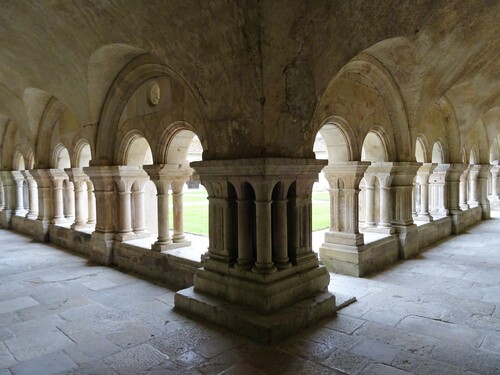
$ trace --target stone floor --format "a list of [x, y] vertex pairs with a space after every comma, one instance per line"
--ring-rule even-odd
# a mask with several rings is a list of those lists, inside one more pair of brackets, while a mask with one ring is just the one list
[[359, 301], [341, 310], [336, 318], [328, 319], [279, 345], [271, 347], [262, 346], [209, 324], [191, 320], [173, 311], [173, 291], [112, 269], [88, 264], [86, 260], [49, 245], [34, 243], [29, 238], [0, 229], [0, 374], [197, 374], [384, 374], [500, 374], [500, 216], [471, 228], [466, 234], [454, 237], [431, 248], [416, 259], [398, 263], [389, 269], [365, 279], [331, 275], [331, 291], [356, 295]]

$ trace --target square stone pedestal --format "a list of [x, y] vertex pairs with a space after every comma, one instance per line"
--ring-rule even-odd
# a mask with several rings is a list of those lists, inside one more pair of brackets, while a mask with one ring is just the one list
[[332, 315], [337, 309], [335, 296], [327, 292], [320, 293], [313, 297], [305, 299], [290, 306], [269, 315], [262, 315], [238, 304], [196, 292], [193, 286], [175, 293], [175, 308], [227, 328], [261, 343], [272, 344], [283, 340], [312, 324], [322, 318]]

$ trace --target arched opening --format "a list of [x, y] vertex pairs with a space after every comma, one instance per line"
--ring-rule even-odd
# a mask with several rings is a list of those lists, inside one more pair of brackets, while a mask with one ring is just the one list
[[333, 179], [336, 175], [336, 167], [352, 160], [352, 149], [350, 140], [348, 134], [348, 126], [346, 122], [340, 118], [336, 118], [334, 122], [328, 122], [318, 132], [315, 139], [313, 150], [317, 159], [328, 160], [328, 164], [319, 175], [318, 181], [313, 185], [312, 202], [312, 219], [313, 241], [313, 249], [317, 251], [324, 240], [324, 234], [337, 218], [332, 217], [331, 205], [334, 204], [332, 194], [332, 187]]
[[[194, 245], [204, 247], [208, 246], [208, 195], [204, 186], [200, 184], [199, 176], [189, 166], [191, 162], [202, 160], [203, 147], [197, 135], [191, 130], [183, 129], [178, 131], [170, 139], [166, 151], [166, 159], [169, 165], [176, 165], [181, 172], [178, 178], [173, 181], [171, 185], [171, 191], [169, 195], [169, 218], [170, 228], [173, 232], [174, 242], [176, 237], [183, 236]], [[181, 234], [180, 227], [184, 228]], [[182, 209], [182, 214], [177, 213]], [[182, 219], [183, 223], [179, 223]]]
[[382, 162], [387, 161], [387, 152], [384, 141], [380, 134], [376, 132], [370, 131], [366, 136], [363, 143], [361, 154], [361, 161]]
[[[83, 173], [78, 176], [73, 176], [75, 189], [75, 223], [73, 227], [74, 229], [85, 230], [92, 230], [96, 221], [95, 214], [96, 208], [96, 202], [94, 192], [93, 185], [89, 178]], [[75, 148], [75, 162], [78, 169], [89, 167], [92, 158], [90, 144], [86, 141], [82, 139]]]
[[71, 168], [71, 161], [69, 153], [66, 147], [62, 146], [63, 145], [58, 145], [55, 149], [54, 156], [52, 164], [55, 169], [58, 169], [63, 170], [66, 168]]
[[[155, 184], [149, 179], [144, 171], [136, 171], [136, 179], [131, 186], [130, 197], [131, 217], [132, 229], [136, 235], [145, 235], [151, 239], [155, 238], [158, 231], [157, 190]], [[125, 165], [130, 166], [141, 167], [153, 164], [153, 156], [151, 148], [147, 140], [140, 135], [134, 134], [129, 141], [126, 147], [126, 151], [124, 157]], [[153, 235], [150, 238], [149, 234]]]
[[435, 142], [433, 146], [432, 153], [432, 158], [431, 156], [432, 163], [443, 164], [445, 161], [444, 151], [442, 146], [439, 142]]
[[74, 221], [74, 186], [65, 171], [66, 168], [71, 168], [71, 161], [69, 153], [66, 147], [59, 143], [53, 150], [51, 164], [53, 168], [58, 170], [60, 170], [53, 174], [52, 181], [54, 193], [53, 198], [54, 202], [53, 209], [53, 219], [56, 224], [61, 225], [68, 226]]
[[416, 161], [420, 163], [424, 163], [426, 162], [425, 157], [426, 154], [425, 147], [421, 139], [419, 138], [417, 138], [416, 142], [415, 155]]

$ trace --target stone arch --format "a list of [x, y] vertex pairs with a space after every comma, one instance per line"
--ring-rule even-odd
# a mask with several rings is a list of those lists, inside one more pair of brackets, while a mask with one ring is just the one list
[[500, 148], [498, 140], [498, 138], [495, 138], [492, 143], [491, 147], [490, 148], [490, 164], [499, 164], [500, 156]]
[[[366, 52], [362, 52], [342, 68], [339, 71], [325, 91], [324, 97], [327, 97], [328, 91], [332, 91], [337, 79], [348, 73], [352, 73], [360, 75], [372, 83], [373, 87], [378, 91], [384, 103], [390, 118], [392, 129], [394, 136], [394, 144], [397, 145], [394, 155], [397, 155], [398, 161], [412, 161], [414, 158], [413, 146], [411, 140], [406, 110], [401, 94], [397, 85], [390, 73], [380, 61], [370, 54]], [[318, 108], [316, 116], [327, 117], [326, 111], [331, 110], [328, 104], [323, 102]]]
[[[109, 90], [99, 118], [98, 127], [96, 134], [96, 157], [93, 165], [108, 165], [114, 163], [117, 155], [114, 144], [109, 145], [108, 140], [113, 138], [113, 135], [118, 131], [123, 111], [129, 100], [139, 87], [149, 81], [161, 77], [167, 77], [173, 82], [183, 89], [184, 94], [182, 98], [178, 98], [186, 107], [191, 109], [191, 111], [186, 110], [180, 115], [192, 119], [192, 125], [201, 139], [204, 138], [205, 132], [203, 125], [200, 108], [190, 88], [184, 80], [170, 68], [163, 64], [156, 58], [151, 55], [147, 54], [136, 57], [125, 66], [118, 75]], [[153, 149], [157, 146], [152, 144], [156, 137], [154, 133], [149, 137], [145, 137], [150, 140]], [[163, 128], [157, 131], [163, 131]]]
[[129, 45], [121, 43], [114, 43], [102, 46], [93, 52], [89, 59], [87, 68], [88, 76], [89, 119], [91, 123], [95, 123], [99, 120], [99, 116], [108, 92], [115, 78], [124, 67], [132, 60], [138, 56], [146, 53], [145, 50]]
[[441, 164], [446, 163], [448, 160], [447, 149], [444, 142], [441, 138], [439, 138], [433, 143], [432, 154], [431, 159], [432, 163], [436, 163]]
[[25, 165], [25, 159], [23, 155], [20, 151], [16, 151], [13, 157], [12, 166], [14, 170], [24, 170], [26, 169]]
[[437, 109], [441, 112], [443, 121], [446, 127], [443, 132], [442, 136], [446, 138], [446, 162], [455, 163], [459, 163], [461, 158], [460, 151], [460, 145], [465, 143], [460, 138], [460, 132], [455, 112], [452, 105], [446, 96], [442, 96], [436, 104]]
[[[199, 138], [204, 150], [206, 149], [206, 141], [201, 140], [193, 126], [186, 122], [180, 121], [176, 121], [165, 128], [161, 136], [155, 153], [157, 162], [161, 164], [183, 164], [186, 159], [186, 152], [195, 135]], [[177, 148], [180, 151], [176, 151]]]
[[476, 147], [473, 145], [471, 148], [469, 156], [469, 163], [470, 165], [474, 165], [478, 164], [479, 160], [478, 158], [478, 154], [476, 150]]
[[394, 159], [386, 134], [383, 128], [377, 127], [372, 127], [369, 132], [365, 135], [362, 148], [361, 155], [361, 160], [366, 161], [378, 162], [383, 161], [390, 161]]
[[80, 139], [76, 144], [74, 148], [72, 164], [79, 168], [88, 167], [92, 158], [92, 153], [90, 143], [84, 139]]
[[50, 167], [63, 170], [66, 168], [71, 168], [71, 161], [70, 156], [68, 150], [64, 145], [60, 143], [55, 146], [53, 151], [51, 157]]
[[318, 132], [324, 140], [327, 150], [329, 163], [334, 163], [340, 161], [353, 161], [359, 154], [358, 148], [353, 130], [345, 119], [339, 116], [331, 116], [323, 122], [323, 125]]
[[140, 166], [154, 163], [152, 152], [149, 143], [142, 132], [136, 130], [132, 130], [126, 134], [121, 143], [117, 160], [120, 165], [125, 165]]
[[26, 163], [27, 169], [33, 169], [35, 164], [35, 155], [31, 147], [29, 147], [27, 152], [26, 155]]
[[425, 163], [429, 162], [430, 158], [429, 157], [429, 146], [426, 137], [422, 134], [418, 134], [416, 140], [415, 151], [415, 155], [416, 161], [421, 163]]
[[57, 98], [51, 97], [48, 102], [41, 118], [38, 132], [36, 149], [37, 161], [37, 168], [47, 168], [51, 165], [53, 165], [53, 158], [51, 161], [51, 155], [53, 156], [50, 151], [52, 138], [52, 133], [58, 120], [66, 108]]

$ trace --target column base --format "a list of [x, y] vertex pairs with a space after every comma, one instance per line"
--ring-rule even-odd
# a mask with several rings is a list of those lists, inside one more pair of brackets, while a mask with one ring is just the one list
[[327, 292], [319, 293], [269, 315], [263, 315], [241, 306], [241, 304], [231, 302], [195, 291], [194, 286], [180, 291], [175, 294], [175, 308], [187, 313], [200, 317], [216, 324], [227, 328], [261, 343], [272, 344], [283, 340], [323, 318], [334, 314], [337, 309], [335, 296]]
[[429, 214], [425, 215], [426, 214], [419, 214], [415, 219], [416, 221], [425, 222], [431, 222], [433, 221], [433, 217]]
[[161, 252], [164, 251], [176, 249], [184, 247], [188, 247], [192, 245], [190, 241], [186, 241], [184, 242], [177, 243], [171, 242], [165, 242], [163, 243], [155, 242], [151, 247], [153, 251]]
[[108, 266], [111, 266], [113, 263], [113, 249], [115, 233], [93, 232], [91, 238], [91, 250], [89, 254], [89, 257], [91, 261]]
[[38, 212], [28, 212], [25, 217], [28, 219], [32, 220], [36, 220], [38, 216]]
[[50, 240], [50, 232], [49, 234], [50, 226], [50, 220], [34, 220], [32, 226], [32, 230], [33, 236], [36, 241], [43, 242], [49, 242]]
[[52, 224], [57, 224], [55, 225], [63, 224], [67, 223], [67, 220], [63, 217], [61, 218], [53, 218], [51, 221]]
[[17, 210], [17, 208], [14, 212], [15, 217], [16, 216], [20, 216], [25, 217], [28, 211], [25, 209], [21, 209]]
[[152, 235], [151, 234], [150, 232], [144, 231], [146, 232], [141, 232], [137, 233], [133, 232], [121, 233], [116, 233], [115, 236], [115, 240], [121, 242], [125, 242], [125, 241], [141, 239], [148, 238]]
[[395, 233], [395, 229], [391, 226], [379, 226], [375, 227], [369, 226], [367, 226], [363, 228], [363, 231], [366, 232], [382, 234], [391, 235]]
[[398, 259], [398, 245], [394, 236], [389, 236], [367, 244], [356, 246], [331, 243], [323, 243], [319, 250], [320, 259], [327, 269], [331, 272], [357, 277], [363, 276], [372, 272], [380, 270]]
[[401, 226], [395, 225], [394, 227], [396, 231], [396, 238], [398, 239], [399, 255], [399, 259], [407, 259], [413, 257], [417, 255], [419, 251], [418, 237], [418, 233], [417, 226], [414, 224]]
[[2, 210], [0, 213], [0, 226], [5, 229], [11, 229], [12, 223], [11, 219], [13, 214], [13, 211], [11, 210]]
[[230, 266], [225, 274], [212, 270], [214, 261], [208, 258], [204, 268], [198, 271], [194, 279], [194, 286], [197, 292], [203, 293], [245, 306], [263, 315], [268, 315], [293, 304], [302, 299], [327, 290], [330, 278], [327, 269], [316, 264], [314, 268], [302, 266], [297, 266], [275, 272], [271, 274], [259, 274], [246, 270], [240, 270]]
[[342, 232], [327, 231], [325, 234], [325, 243], [330, 243], [344, 245], [354, 246], [358, 246], [363, 245], [364, 241], [364, 237], [362, 233], [352, 233]]

